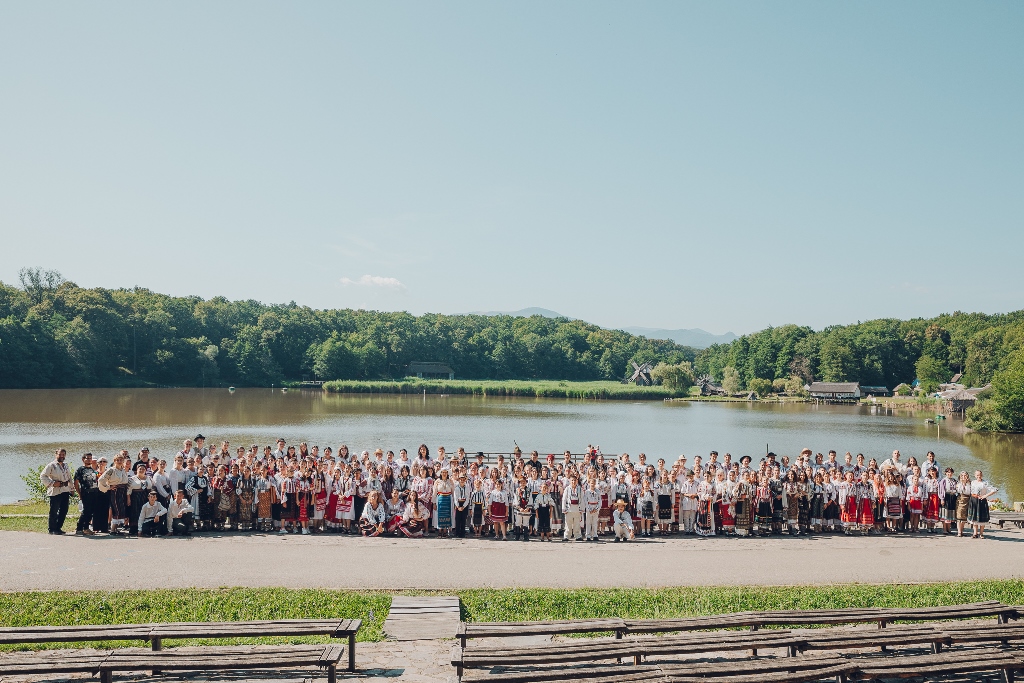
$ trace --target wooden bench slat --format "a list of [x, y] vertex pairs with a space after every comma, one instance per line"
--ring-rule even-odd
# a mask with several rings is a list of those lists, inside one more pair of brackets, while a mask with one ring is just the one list
[[666, 680], [670, 683], [803, 683], [810, 681], [815, 681], [825, 678], [834, 678], [841, 675], [848, 676], [858, 669], [855, 665], [847, 663], [812, 669], [807, 669], [796, 671], [780, 671], [769, 673], [744, 674], [720, 676], [716, 675], [712, 678], [707, 678], [699, 676], [685, 676], [669, 675]]
[[695, 662], [683, 662], [668, 664], [660, 664], [660, 668], [669, 676], [701, 676], [709, 674], [722, 675], [735, 675], [761, 673], [769, 673], [777, 671], [800, 670], [844, 665], [853, 668], [857, 668], [842, 656], [817, 655], [802, 655], [791, 657], [752, 658]]
[[613, 681], [617, 683], [641, 683], [645, 681], [664, 681], [664, 675], [658, 666], [606, 665], [598, 665], [586, 667], [581, 666], [524, 670], [503, 670], [499, 672], [490, 672], [476, 671], [467, 673], [462, 679], [462, 683], [544, 683], [548, 681]]

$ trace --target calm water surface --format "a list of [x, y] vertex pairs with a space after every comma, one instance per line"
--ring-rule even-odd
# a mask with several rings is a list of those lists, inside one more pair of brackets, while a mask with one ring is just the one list
[[416, 448], [421, 442], [454, 450], [461, 445], [469, 451], [510, 451], [517, 442], [525, 451], [536, 449], [543, 453], [580, 450], [590, 443], [600, 445], [604, 453], [645, 452], [652, 462], [658, 457], [706, 455], [709, 450], [759, 457], [767, 446], [776, 453], [794, 455], [804, 446], [823, 453], [830, 449], [884, 459], [895, 449], [922, 459], [927, 450], [935, 450], [941, 464], [972, 471], [980, 467], [999, 489], [1002, 500], [1024, 500], [1024, 436], [966, 434], [960, 421], [948, 420], [939, 427], [924, 424], [924, 414], [894, 413], [869, 406], [827, 406], [744, 403], [687, 403], [591, 401], [481, 397], [334, 395], [313, 391], [242, 389], [230, 394], [226, 389], [92, 389], [84, 390], [0, 390], [0, 503], [21, 499], [25, 492], [20, 476], [29, 467], [50, 461], [55, 447], [67, 447], [71, 464], [78, 466], [82, 452], [110, 455], [124, 447], [134, 455], [144, 445], [156, 455], [169, 459], [181, 446], [181, 441], [202, 431], [210, 444], [228, 439], [233, 445], [270, 444], [277, 438], [335, 447], [344, 443], [354, 450]]

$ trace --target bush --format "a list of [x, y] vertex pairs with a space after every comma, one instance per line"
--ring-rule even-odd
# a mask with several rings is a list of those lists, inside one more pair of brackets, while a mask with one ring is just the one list
[[29, 500], [40, 502], [47, 502], [48, 498], [45, 487], [40, 480], [40, 475], [45, 466], [41, 465], [34, 468], [30, 468], [26, 473], [21, 475], [21, 479], [25, 484]]
[[722, 387], [727, 394], [731, 395], [739, 392], [742, 386], [739, 373], [734, 366], [726, 366], [723, 370], [723, 374]]
[[794, 374], [785, 382], [785, 390], [788, 396], [805, 397], [809, 394], [804, 388], [805, 384], [803, 378]]
[[655, 366], [651, 373], [652, 379], [670, 389], [677, 391], [686, 391], [694, 384], [695, 378], [691, 363], [684, 361], [678, 364], [672, 365], [662, 362]]

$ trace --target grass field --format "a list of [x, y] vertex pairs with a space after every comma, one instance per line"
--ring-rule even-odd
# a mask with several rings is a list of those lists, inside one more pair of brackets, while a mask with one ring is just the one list
[[[23, 517], [19, 515], [48, 515], [49, 509], [48, 504], [32, 501], [25, 501], [16, 503], [0, 505], [0, 530], [47, 532], [47, 519], [38, 517]], [[71, 520], [70, 527], [73, 532], [74, 526], [73, 520], [77, 520], [77, 510], [69, 510], [68, 520]], [[65, 529], [69, 526], [66, 522]]]
[[[655, 589], [525, 589], [456, 591], [464, 605], [463, 618], [468, 621], [510, 621], [590, 618], [616, 616], [631, 618], [662, 618], [705, 615], [748, 610], [862, 607], [912, 607], [945, 605], [992, 599], [1015, 605], [1024, 604], [1024, 580], [924, 584], [808, 586], [736, 588], [728, 587], [690, 587]], [[304, 618], [358, 618], [364, 620], [359, 641], [382, 641], [382, 626], [394, 592], [263, 588], [208, 589], [175, 590], [71, 591], [0, 593], [0, 626], [54, 625]], [[224, 641], [179, 641], [167, 644], [326, 642], [327, 638], [267, 638]], [[112, 642], [79, 646], [118, 647], [139, 643]], [[406, 595], [431, 595], [429, 591], [402, 591]], [[21, 649], [45, 649], [42, 645], [17, 646]]]
[[644, 387], [612, 381], [575, 382], [552, 380], [423, 380], [409, 378], [399, 381], [363, 381], [337, 380], [324, 383], [324, 390], [333, 393], [424, 394], [460, 394], [486, 396], [510, 396], [585, 399], [636, 400], [660, 400], [688, 395], [688, 391], [675, 391], [662, 386]]

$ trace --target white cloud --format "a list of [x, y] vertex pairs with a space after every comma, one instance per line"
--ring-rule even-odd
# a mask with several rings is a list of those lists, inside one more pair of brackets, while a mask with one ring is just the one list
[[402, 290], [406, 289], [404, 284], [397, 279], [392, 277], [377, 276], [367, 274], [355, 280], [347, 277], [342, 277], [339, 282], [344, 286], [371, 287], [395, 290]]

